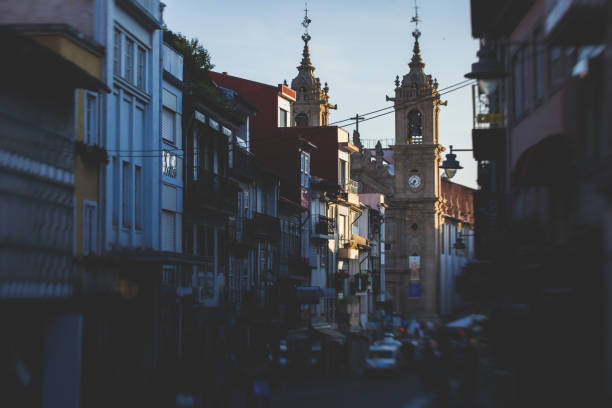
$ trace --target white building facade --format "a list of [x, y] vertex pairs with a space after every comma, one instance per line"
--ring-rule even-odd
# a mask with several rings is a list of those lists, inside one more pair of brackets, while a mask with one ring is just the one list
[[161, 13], [159, 1], [142, 1], [108, 1], [106, 11], [106, 33], [107, 53], [105, 82], [113, 92], [104, 96], [103, 142], [109, 156], [109, 162], [102, 176], [103, 234], [103, 250], [118, 248], [144, 248], [159, 250], [161, 246], [160, 232], [161, 216], [162, 157], [160, 126], [161, 122], [161, 37]]

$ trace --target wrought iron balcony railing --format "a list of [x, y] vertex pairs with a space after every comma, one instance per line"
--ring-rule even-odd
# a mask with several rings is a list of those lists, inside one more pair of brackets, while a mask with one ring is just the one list
[[237, 198], [237, 187], [230, 179], [201, 168], [192, 168], [191, 172], [195, 177], [188, 181], [185, 190], [185, 210], [192, 211], [202, 208], [211, 207], [226, 212], [235, 213]]
[[249, 181], [253, 180], [254, 172], [254, 158], [253, 154], [244, 149], [237, 144], [234, 144], [230, 153], [232, 156], [232, 164], [230, 170], [231, 175], [237, 178], [242, 180]]
[[358, 194], [359, 190], [359, 184], [356, 180], [348, 179], [345, 184], [342, 185], [342, 188], [343, 192], [347, 193]]
[[335, 221], [334, 219], [319, 215], [315, 218], [314, 223], [314, 230], [315, 234], [322, 235], [333, 236], [335, 231]]
[[251, 233], [254, 238], [267, 240], [277, 242], [280, 240], [280, 219], [276, 217], [261, 213], [255, 212], [254, 217], [251, 224]]

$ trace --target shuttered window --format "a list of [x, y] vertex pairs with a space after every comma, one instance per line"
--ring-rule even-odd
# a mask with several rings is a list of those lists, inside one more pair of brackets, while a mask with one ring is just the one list
[[83, 246], [82, 251], [84, 255], [95, 253], [97, 245], [97, 206], [94, 202], [84, 201], [83, 206], [82, 222], [83, 226], [83, 239], [82, 237]]
[[125, 70], [124, 75], [126, 79], [130, 82], [134, 81], [133, 75], [134, 67], [134, 41], [126, 37], [125, 44]]
[[131, 183], [132, 179], [130, 164], [129, 162], [124, 161], [122, 168], [122, 196], [123, 200], [122, 215], [122, 225], [125, 227], [130, 227], [132, 223], [132, 187]]
[[143, 193], [142, 174], [142, 167], [135, 165], [134, 182], [134, 196], [135, 228], [141, 230], [142, 228], [143, 203], [143, 199], [142, 195]]
[[162, 211], [162, 250], [167, 251], [176, 251], [176, 235], [176, 218], [175, 213], [167, 211]]
[[164, 107], [162, 110], [162, 135], [163, 139], [173, 144], [175, 143], [175, 113], [171, 110]]

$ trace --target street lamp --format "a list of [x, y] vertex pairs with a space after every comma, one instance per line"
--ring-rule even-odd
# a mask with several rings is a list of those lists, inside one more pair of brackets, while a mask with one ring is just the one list
[[456, 159], [456, 155], [452, 151], [472, 151], [472, 149], [453, 149], [453, 145], [450, 145], [450, 153], [446, 155], [446, 158], [438, 168], [444, 169], [447, 178], [449, 179], [453, 178], [456, 173], [456, 171], [463, 168]]
[[479, 59], [478, 62], [472, 64], [472, 71], [466, 74], [465, 77], [471, 79], [476, 79], [481, 92], [488, 96], [494, 93], [499, 85], [500, 79], [506, 75], [502, 65], [497, 60], [495, 51], [490, 47], [485, 44], [482, 44], [480, 50], [476, 53]]
[[456, 237], [456, 240], [453, 246], [453, 249], [462, 251], [466, 249], [466, 247], [462, 240], [461, 236], [457, 236], [459, 237]]

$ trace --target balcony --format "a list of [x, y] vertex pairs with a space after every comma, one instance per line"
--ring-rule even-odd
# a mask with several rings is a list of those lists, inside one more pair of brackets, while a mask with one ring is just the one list
[[345, 245], [345, 247], [342, 247], [338, 249], [338, 258], [343, 259], [353, 260], [359, 258], [359, 251], [357, 248], [356, 244], [352, 243], [350, 243]]
[[335, 231], [335, 221], [334, 219], [319, 215], [314, 221], [314, 233], [312, 236], [313, 239], [322, 239], [324, 240], [333, 239]]
[[554, 45], [592, 45], [604, 43], [604, 37], [607, 11], [606, 10], [606, 0], [547, 0], [547, 13], [545, 23], [546, 35], [549, 41]]
[[249, 182], [253, 180], [254, 172], [254, 158], [253, 154], [242, 148], [236, 144], [234, 144], [230, 153], [232, 158], [232, 165], [230, 169], [230, 174], [234, 177], [240, 180], [244, 181]]
[[266, 240], [274, 242], [278, 242], [280, 239], [280, 219], [276, 217], [260, 213], [255, 212], [250, 228], [251, 236], [256, 239]]
[[342, 191], [347, 202], [354, 205], [359, 205], [359, 198], [358, 194], [359, 188], [359, 182], [349, 179], [346, 183], [342, 185]]
[[190, 168], [189, 170], [193, 175], [194, 169], [197, 173], [195, 179], [189, 180], [185, 189], [185, 208], [186, 212], [195, 212], [204, 209], [210, 209], [222, 212], [228, 214], [232, 214], [236, 212], [237, 189], [234, 183], [229, 179], [206, 170]]
[[342, 185], [342, 188], [343, 192], [347, 193], [358, 194], [359, 187], [359, 183], [356, 181], [349, 179], [348, 179], [345, 184]]
[[370, 246], [370, 241], [366, 238], [355, 234], [351, 234], [351, 242], [353, 242], [358, 246], [356, 247], [369, 248]]
[[250, 220], [242, 217], [237, 217], [230, 221], [227, 226], [227, 235], [228, 243], [238, 256], [246, 256], [251, 245], [252, 241], [249, 233], [250, 229]]

